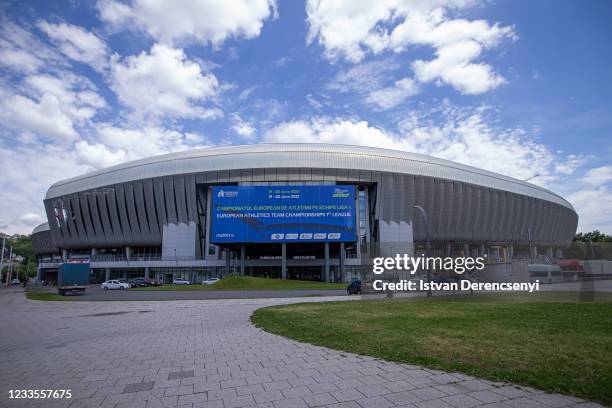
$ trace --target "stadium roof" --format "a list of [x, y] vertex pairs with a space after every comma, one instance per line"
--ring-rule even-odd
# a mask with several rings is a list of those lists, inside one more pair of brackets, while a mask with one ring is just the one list
[[47, 199], [111, 185], [143, 179], [163, 176], [211, 171], [247, 169], [252, 168], [334, 168], [388, 172], [432, 177], [473, 184], [532, 197], [553, 202], [574, 210], [571, 204], [558, 195], [542, 187], [506, 176], [450, 161], [415, 153], [370, 147], [327, 144], [288, 143], [290, 144], [261, 144], [203, 148], [162, 155], [125, 163], [57, 182], [50, 187], [46, 195]]

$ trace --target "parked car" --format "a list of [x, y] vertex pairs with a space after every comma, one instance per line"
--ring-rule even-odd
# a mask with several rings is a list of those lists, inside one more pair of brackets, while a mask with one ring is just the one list
[[19, 286], [20, 284], [20, 280], [18, 279], [12, 279], [11, 282], [11, 286]]
[[162, 286], [162, 284], [163, 284], [161, 280], [155, 280], [155, 279], [150, 281], [151, 286]]
[[348, 295], [357, 294], [361, 294], [361, 281], [359, 280], [355, 280], [348, 285], [347, 289], [347, 293]]
[[203, 281], [202, 282], [203, 285], [211, 285], [216, 283], [221, 279], [217, 278], [209, 278]]
[[148, 287], [152, 285], [151, 281], [147, 279], [143, 278], [135, 278], [134, 280], [133, 278], [134, 285], [132, 286], [143, 287]]
[[135, 285], [132, 280], [126, 279], [118, 279], [119, 282], [122, 283], [128, 284], [128, 288], [135, 287]]
[[125, 281], [115, 280], [111, 280], [104, 282], [101, 284], [101, 288], [105, 290], [112, 290], [117, 289], [122, 290], [129, 289], [130, 287], [129, 283]]
[[136, 282], [132, 279], [122, 279], [119, 281], [123, 282], [127, 282], [130, 286], [130, 288], [136, 287], [138, 286]]
[[188, 280], [180, 278], [176, 278], [173, 280], [173, 284], [178, 285], [189, 285], [191, 284]]

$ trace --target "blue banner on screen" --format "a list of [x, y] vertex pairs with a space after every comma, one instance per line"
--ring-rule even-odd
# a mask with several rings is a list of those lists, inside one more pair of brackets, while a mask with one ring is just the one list
[[355, 186], [344, 186], [327, 185], [323, 186], [216, 186], [212, 188], [211, 241], [215, 243], [240, 243], [257, 242], [261, 243], [302, 242], [345, 242], [356, 241], [355, 220]]

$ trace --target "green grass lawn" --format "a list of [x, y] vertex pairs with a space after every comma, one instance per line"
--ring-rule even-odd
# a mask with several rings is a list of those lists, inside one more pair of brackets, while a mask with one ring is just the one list
[[562, 301], [564, 294], [540, 293], [536, 297], [497, 295], [404, 300], [383, 300], [298, 304], [257, 309], [251, 318], [254, 324], [270, 332], [305, 342], [392, 361], [411, 363], [439, 369], [462, 372], [494, 380], [506, 380], [549, 391], [570, 394], [612, 405], [612, 300], [609, 295], [605, 301], [582, 303], [574, 301]]
[[310, 281], [286, 280], [262, 278], [246, 276], [229, 276], [222, 279], [218, 282], [212, 285], [193, 284], [191, 285], [180, 285], [168, 284], [159, 286], [132, 288], [131, 290], [164, 291], [173, 291], [177, 290], [181, 291], [206, 290], [288, 290], [337, 289], [346, 289], [347, 284], [341, 283], [330, 283]]
[[26, 291], [26, 297], [31, 300], [50, 301], [67, 301], [71, 300], [72, 295], [68, 296], [62, 296], [56, 293], [44, 292], [38, 292]]

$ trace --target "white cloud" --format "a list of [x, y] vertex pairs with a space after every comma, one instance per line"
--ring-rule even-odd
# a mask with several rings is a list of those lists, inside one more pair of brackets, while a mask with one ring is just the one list
[[256, 130], [251, 122], [240, 117], [239, 113], [231, 113], [231, 120], [232, 124], [231, 127], [232, 131], [242, 138], [246, 140], [251, 140], [255, 137]]
[[33, 132], [45, 138], [58, 139], [65, 141], [72, 141], [78, 139], [78, 134], [74, 126], [86, 123], [96, 115], [99, 110], [106, 107], [106, 101], [97, 94], [95, 87], [85, 78], [68, 73], [61, 73], [61, 77], [48, 74], [36, 74], [25, 77], [19, 93], [0, 89], [0, 116], [7, 125], [14, 129], [29, 132]]
[[90, 143], [84, 140], [76, 142], [74, 147], [76, 156], [81, 163], [95, 169], [99, 169], [107, 167], [127, 161], [127, 152], [123, 149], [112, 149], [103, 143], [94, 142]]
[[365, 48], [379, 48], [372, 46], [380, 41], [371, 41], [373, 32], [379, 23], [392, 17], [391, 1], [379, 1], [373, 2], [369, 1], [339, 0], [334, 1], [320, 0], [307, 0], [306, 5], [307, 19], [309, 26], [308, 42], [310, 43], [316, 40], [325, 48], [326, 56], [331, 59], [343, 57], [353, 62], [359, 62], [365, 57]]
[[34, 213], [25, 213], [18, 219], [21, 223], [25, 225], [25, 226], [32, 227], [36, 226], [40, 224], [44, 221], [43, 217], [38, 214]]
[[60, 101], [56, 96], [49, 94], [44, 94], [37, 102], [21, 95], [13, 95], [3, 101], [0, 105], [0, 117], [4, 120], [6, 124], [12, 127], [24, 130], [28, 130], [44, 136], [56, 138], [67, 141], [78, 139], [78, 135], [73, 126], [73, 122], [67, 114], [62, 110]]
[[609, 209], [612, 208], [612, 191], [606, 186], [601, 186], [596, 188], [580, 190], [566, 196], [567, 200], [571, 202], [579, 215], [579, 220], [578, 231], [586, 232], [594, 230], [598, 230], [612, 235], [612, 218]]
[[278, 67], [284, 67], [289, 63], [292, 61], [292, 57], [284, 56], [274, 61], [274, 65]]
[[64, 55], [74, 60], [88, 64], [97, 69], [103, 69], [107, 63], [107, 57], [108, 51], [105, 43], [97, 36], [81, 27], [64, 23], [56, 24], [49, 23], [45, 21], [40, 21], [37, 26], [55, 42]]
[[510, 27], [504, 27], [481, 20], [471, 21], [449, 17], [451, 12], [472, 6], [476, 2], [467, 0], [442, 0], [427, 2], [416, 0], [384, 0], [375, 2], [344, 0], [308, 0], [306, 8], [308, 17], [309, 29], [308, 42], [316, 41], [324, 47], [326, 56], [332, 60], [342, 58], [355, 63], [363, 60], [367, 53], [378, 54], [384, 51], [402, 52], [411, 46], [428, 46], [433, 48], [437, 58], [429, 61], [419, 60], [412, 64], [416, 79], [423, 82], [447, 83], [463, 94], [479, 94], [495, 88], [504, 83], [504, 79], [487, 64], [473, 62], [486, 49], [495, 48], [504, 38], [516, 38]]
[[305, 120], [284, 122], [268, 130], [264, 135], [263, 141], [275, 143], [278, 142], [330, 143], [374, 146], [401, 149], [404, 147], [403, 143], [398, 139], [383, 130], [370, 126], [367, 121], [356, 121], [348, 119], [333, 119], [326, 117], [316, 117], [306, 121]]
[[43, 199], [48, 188], [55, 182], [126, 161], [167, 153], [210, 145], [209, 141], [200, 135], [152, 126], [140, 128], [124, 128], [103, 124], [96, 127], [88, 140], [82, 139], [72, 145], [52, 143], [32, 143], [24, 145], [15, 145], [14, 140], [0, 138], [0, 161], [3, 165], [3, 175], [0, 179], [0, 213], [7, 232], [31, 233], [32, 227], [44, 219]]
[[152, 126], [133, 128], [114, 126], [110, 124], [98, 124], [91, 141], [82, 140], [75, 144], [75, 157], [79, 162], [96, 169], [103, 168], [123, 162], [193, 148], [203, 147], [209, 144], [208, 140], [202, 136], [191, 133], [185, 133], [178, 130]]
[[[612, 166], [601, 166], [603, 167], [592, 168], [588, 170], [582, 180], [589, 185], [594, 187], [598, 187], [608, 183], [612, 182]], [[612, 208], [611, 206], [606, 208]]]
[[436, 59], [429, 61], [416, 60], [412, 65], [416, 78], [423, 83], [437, 80], [450, 85], [463, 94], [479, 94], [495, 88], [504, 83], [505, 79], [492, 71], [489, 65], [482, 63], [471, 63], [482, 52], [482, 45], [474, 41], [464, 41], [441, 47], [436, 50]]
[[244, 101], [248, 99], [253, 92], [257, 89], [257, 86], [253, 86], [245, 89], [240, 93], [238, 98], [240, 101]]
[[74, 154], [63, 145], [44, 144], [36, 144], [25, 146], [15, 146], [9, 139], [6, 144], [0, 142], [0, 160], [3, 164], [3, 175], [0, 179], [0, 213], [6, 226], [6, 231], [29, 234], [34, 226], [40, 223], [45, 219], [44, 215], [43, 200], [47, 190], [52, 183], [67, 178], [83, 173], [92, 169], [77, 162], [74, 158]]
[[392, 108], [400, 104], [410, 97], [415, 95], [419, 92], [417, 84], [411, 78], [404, 78], [404, 79], [396, 81], [394, 85], [392, 86], [379, 89], [370, 93], [365, 100], [366, 102], [375, 106], [379, 110], [384, 110]]
[[264, 135], [264, 141], [277, 142], [311, 142], [352, 144], [403, 150], [430, 155], [485, 169], [520, 179], [524, 179], [536, 173], [542, 175], [533, 182], [548, 184], [560, 177], [553, 166], [560, 158], [546, 146], [538, 143], [529, 137], [520, 129], [510, 129], [494, 127], [487, 123], [486, 109], [460, 109], [446, 105], [438, 116], [434, 117], [422, 112], [415, 112], [401, 123], [395, 132], [372, 126], [366, 121], [351, 119], [334, 119], [327, 117], [317, 117], [307, 120], [284, 122], [268, 130]]
[[113, 0], [100, 0], [97, 5], [101, 19], [116, 27], [125, 28], [135, 27], [146, 32], [158, 41], [168, 44], [183, 41], [195, 41], [209, 43], [217, 46], [229, 38], [253, 38], [259, 36], [265, 20], [276, 17], [276, 0], [234, 0], [230, 2], [221, 2], [213, 0], [192, 1], [186, 0], [179, 0], [172, 2], [167, 2], [152, 0], [135, 0], [128, 3], [123, 3]]
[[64, 74], [60, 77], [46, 74], [39, 74], [26, 77], [25, 82], [29, 89], [33, 90], [37, 94], [43, 96], [48, 95], [52, 95], [59, 99], [62, 109], [73, 121], [80, 122], [92, 118], [98, 110], [106, 107], [106, 101], [96, 92], [96, 88], [90, 81], [83, 77], [76, 76], [71, 74]]
[[43, 62], [31, 53], [25, 51], [20, 49], [16, 49], [8, 47], [2, 47], [0, 50], [0, 64], [27, 72], [36, 72], [43, 64]]
[[205, 108], [202, 103], [216, 96], [219, 91], [219, 84], [217, 79], [212, 73], [204, 72], [198, 63], [187, 58], [181, 49], [177, 49], [161, 44], [155, 44], [148, 53], [144, 51], [140, 54], [126, 58], [122, 61], [115, 56], [111, 64], [112, 74], [112, 88], [116, 93], [120, 101], [139, 115], [159, 116], [163, 115], [186, 118], [194, 117], [205, 118], [221, 116], [221, 112], [215, 108]]
[[340, 71], [327, 85], [327, 89], [343, 92], [348, 92], [353, 91], [362, 93], [371, 92], [384, 87], [393, 71], [397, 70], [400, 66], [397, 62], [390, 58], [367, 62], [355, 65], [346, 70]]
[[43, 67], [47, 67], [57, 65], [62, 65], [61, 56], [53, 50], [46, 46], [36, 37], [31, 33], [22, 27], [10, 21], [0, 20], [0, 65], [11, 69], [18, 73], [33, 73], [38, 71]]
[[410, 97], [415, 95], [419, 92], [418, 85], [415, 81], [409, 78], [400, 79], [388, 85], [388, 78], [392, 76], [392, 72], [397, 70], [400, 66], [397, 62], [390, 58], [381, 60], [373, 61], [352, 66], [350, 69], [339, 72], [327, 85], [327, 89], [343, 92], [355, 92], [363, 97], [359, 99], [368, 105], [373, 106], [375, 110], [384, 110], [392, 108], [400, 104]]
[[568, 175], [574, 174], [577, 169], [581, 167], [585, 164], [587, 158], [585, 156], [570, 154], [565, 157], [563, 161], [557, 162], [555, 165], [555, 169], [557, 173]]

